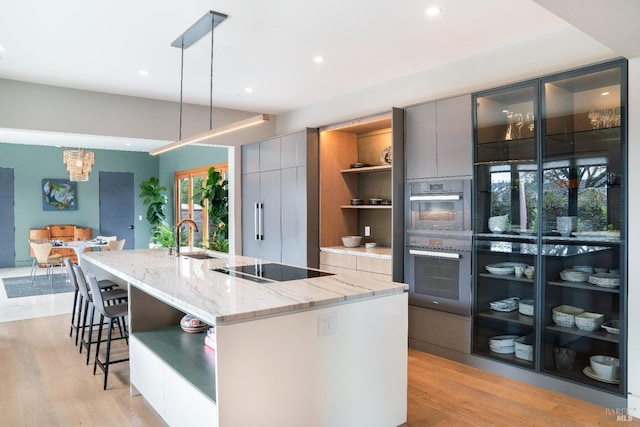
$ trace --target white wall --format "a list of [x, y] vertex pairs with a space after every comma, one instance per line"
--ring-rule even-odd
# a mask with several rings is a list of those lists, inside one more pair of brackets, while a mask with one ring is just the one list
[[516, 45], [507, 45], [503, 48], [464, 59], [456, 63], [449, 64], [356, 92], [348, 93], [336, 98], [278, 115], [277, 119], [276, 134], [292, 133], [308, 127], [321, 127], [382, 112], [390, 111], [392, 107], [404, 107], [424, 102], [483, 90], [538, 77], [614, 58], [619, 55], [594, 40], [591, 45], [584, 44], [584, 34], [573, 28], [566, 28], [550, 35]]
[[[156, 100], [57, 87], [52, 86], [0, 79], [0, 128], [17, 129], [87, 135], [94, 135], [172, 141], [178, 139], [180, 128], [180, 111], [178, 102]], [[209, 107], [187, 104], [183, 104], [182, 138], [208, 130], [210, 126]], [[216, 138], [216, 143], [220, 145], [235, 145], [254, 141], [273, 136], [275, 128], [274, 120], [268, 123]], [[258, 113], [218, 108], [214, 108], [213, 117], [213, 127], [220, 127], [255, 115]]]

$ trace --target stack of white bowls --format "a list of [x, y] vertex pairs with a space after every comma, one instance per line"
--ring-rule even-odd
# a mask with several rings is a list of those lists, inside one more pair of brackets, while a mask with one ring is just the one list
[[514, 340], [519, 338], [519, 335], [502, 335], [498, 336], [490, 337], [489, 344], [491, 351], [496, 353], [503, 354], [511, 354], [515, 352], [515, 347]]

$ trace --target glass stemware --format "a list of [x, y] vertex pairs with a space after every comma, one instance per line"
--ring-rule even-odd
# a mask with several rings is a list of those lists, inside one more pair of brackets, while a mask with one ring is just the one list
[[598, 129], [600, 126], [601, 120], [601, 116], [599, 111], [594, 109], [591, 109], [588, 114], [588, 118], [590, 123], [591, 123], [592, 129]]
[[527, 127], [530, 132], [533, 132], [535, 125], [534, 119], [534, 115], [532, 112], [528, 112], [525, 116], [525, 123]]
[[524, 119], [522, 114], [520, 113], [514, 113], [513, 116], [514, 125], [516, 129], [516, 130], [515, 134], [516, 138], [521, 138], [521, 130], [524, 125]]

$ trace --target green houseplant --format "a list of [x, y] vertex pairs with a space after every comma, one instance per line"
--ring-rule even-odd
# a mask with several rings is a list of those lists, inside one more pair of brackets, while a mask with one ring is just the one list
[[148, 205], [146, 217], [151, 225], [150, 233], [151, 237], [150, 242], [159, 244], [158, 240], [165, 242], [167, 241], [167, 227], [173, 236], [173, 231], [166, 223], [166, 210], [168, 199], [166, 192], [167, 186], [160, 186], [159, 178], [151, 177], [147, 180], [141, 182], [139, 186], [141, 190], [139, 197], [144, 199], [143, 204]]
[[202, 188], [193, 198], [196, 203], [203, 205], [205, 200], [208, 202], [209, 233], [208, 248], [222, 252], [228, 252], [228, 210], [228, 183], [221, 173], [212, 166], [208, 171], [208, 177]]

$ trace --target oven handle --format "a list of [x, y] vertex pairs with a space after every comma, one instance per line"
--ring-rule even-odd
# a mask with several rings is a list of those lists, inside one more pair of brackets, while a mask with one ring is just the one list
[[455, 259], [460, 259], [461, 257], [460, 253], [448, 252], [438, 252], [432, 251], [418, 250], [410, 249], [409, 252], [410, 255], [414, 255], [432, 257], [440, 258]]
[[448, 195], [428, 195], [414, 196], [410, 196], [410, 201], [443, 201], [460, 200], [461, 196], [458, 194], [450, 194]]

